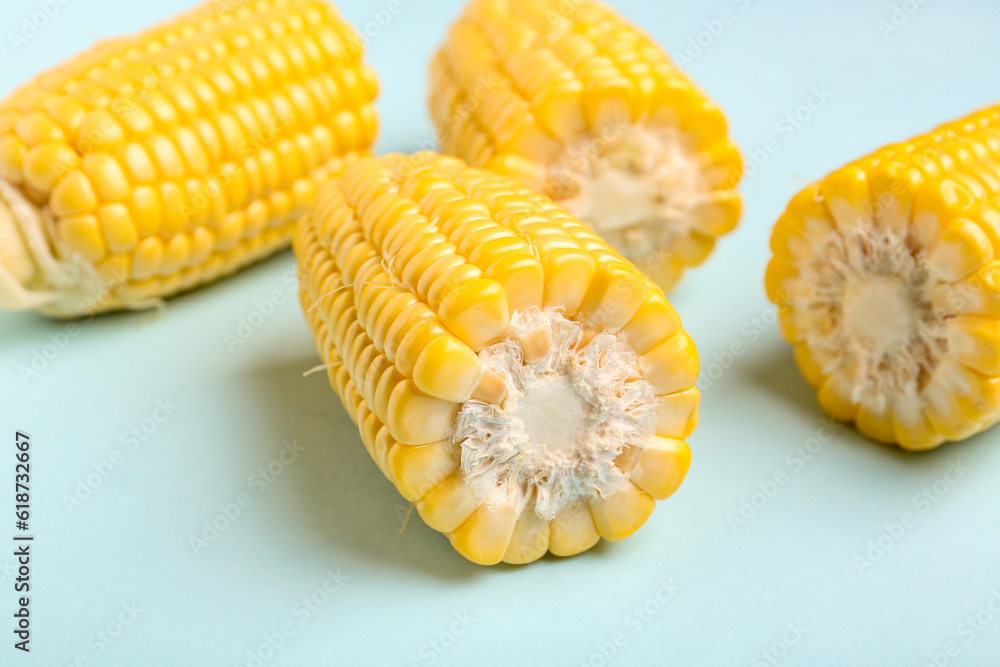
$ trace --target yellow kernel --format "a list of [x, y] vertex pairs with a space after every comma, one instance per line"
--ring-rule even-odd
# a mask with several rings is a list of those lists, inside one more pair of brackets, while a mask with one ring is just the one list
[[309, 135], [303, 133], [299, 133], [294, 136], [294, 141], [298, 149], [302, 156], [305, 171], [311, 171], [320, 165], [320, 157], [315, 143]]
[[247, 223], [247, 217], [245, 212], [238, 211], [229, 214], [224, 217], [218, 230], [217, 247], [218, 251], [225, 251], [229, 250], [238, 243], [243, 236]]
[[162, 226], [162, 209], [159, 196], [153, 188], [144, 185], [136, 187], [132, 192], [129, 205], [131, 217], [139, 233], [144, 237], [158, 234]]
[[234, 163], [228, 162], [216, 174], [209, 176], [204, 186], [206, 191], [211, 193], [213, 197], [219, 199], [217, 206], [224, 216], [226, 211], [238, 209], [245, 205], [248, 198], [247, 181], [246, 174]]
[[50, 199], [50, 207], [55, 217], [65, 217], [85, 213], [95, 212], [98, 205], [98, 200], [92, 184], [85, 173], [79, 170], [72, 170], [55, 186]]
[[277, 141], [276, 149], [277, 157], [281, 166], [283, 182], [289, 183], [293, 182], [305, 174], [305, 166], [303, 161], [303, 157], [294, 141], [288, 140]]
[[31, 147], [47, 141], [65, 142], [66, 138], [65, 134], [59, 126], [41, 110], [35, 110], [22, 115], [14, 124], [14, 132], [26, 146]]
[[175, 236], [168, 242], [163, 262], [160, 269], [160, 275], [168, 275], [180, 270], [187, 262], [190, 255], [191, 247], [191, 242], [188, 236], [184, 233], [180, 233]]
[[133, 258], [132, 273], [135, 280], [145, 280], [155, 275], [159, 270], [164, 258], [164, 251], [162, 242], [157, 237], [150, 237], [143, 240], [138, 246], [133, 254]]
[[282, 184], [282, 180], [281, 165], [275, 152], [263, 146], [257, 153], [257, 160], [260, 164], [264, 181], [264, 189], [269, 192], [279, 189]]
[[123, 125], [135, 136], [144, 136], [154, 131], [156, 127], [156, 120], [146, 109], [141, 106], [136, 105], [123, 109], [118, 117]]
[[474, 349], [478, 350], [502, 337], [506, 331], [509, 323], [509, 312], [506, 296], [502, 287], [493, 280], [482, 278], [459, 285], [444, 298], [439, 307], [439, 316], [448, 328]]
[[103, 109], [93, 109], [85, 114], [78, 129], [77, 148], [78, 152], [83, 155], [101, 150], [112, 150], [125, 140], [125, 132], [115, 116]]
[[[249, 106], [244, 103], [233, 105], [232, 111], [238, 121], [243, 129], [245, 135], [253, 140], [261, 136], [261, 127], [258, 119]], [[246, 150], [242, 146], [240, 150]]]
[[305, 178], [294, 182], [292, 188], [292, 194], [294, 202], [294, 209], [299, 212], [306, 211], [315, 198], [316, 192], [316, 185], [311, 179]]
[[278, 191], [271, 194], [269, 198], [270, 206], [270, 226], [277, 227], [281, 225], [288, 219], [292, 209], [294, 201], [290, 195], [283, 191]]
[[138, 240], [135, 227], [132, 222], [127, 207], [119, 202], [102, 206], [99, 212], [100, 222], [109, 248], [112, 252], [119, 253], [130, 252], [136, 245]]
[[46, 142], [33, 147], [26, 152], [23, 159], [22, 172], [26, 183], [37, 190], [46, 193], [50, 192], [56, 181], [69, 171], [79, 166], [80, 162], [79, 156], [69, 146], [62, 142]]
[[14, 185], [20, 184], [23, 178], [21, 170], [21, 166], [27, 149], [13, 134], [6, 134], [0, 137], [0, 177]]
[[163, 215], [161, 236], [170, 237], [178, 233], [184, 226], [188, 215], [184, 192], [181, 187], [170, 181], [160, 184], [160, 191]]
[[246, 158], [240, 163], [231, 163], [236, 165], [239, 170], [246, 174], [248, 191], [247, 197], [245, 201], [249, 202], [254, 199], [265, 194], [265, 187], [263, 170], [258, 160], [251, 156]]
[[267, 223], [269, 218], [269, 210], [267, 204], [261, 200], [257, 200], [250, 205], [246, 210], [246, 236], [253, 237], [260, 233]]
[[197, 135], [191, 129], [184, 127], [180, 127], [175, 130], [174, 139], [190, 170], [190, 173], [196, 176], [201, 176], [205, 174], [209, 171], [209, 158], [204, 148]]
[[96, 261], [105, 255], [106, 249], [97, 218], [92, 215], [76, 215], [61, 218], [56, 224], [57, 234], [61, 242], [65, 244], [71, 253], [77, 253], [81, 255], [88, 261]]
[[238, 159], [243, 157], [247, 143], [247, 138], [244, 129], [232, 114], [224, 112], [220, 114], [216, 122], [224, 146], [230, 159]]
[[349, 150], [359, 147], [363, 142], [362, 133], [356, 114], [350, 111], [342, 110], [334, 116], [334, 125], [338, 142], [344, 149]]
[[160, 172], [166, 179], [179, 180], [184, 179], [186, 174], [184, 162], [173, 141], [167, 136], [160, 134], [154, 134], [147, 139], [147, 145]]
[[123, 200], [129, 195], [131, 188], [129, 181], [117, 160], [110, 155], [103, 153], [96, 153], [85, 156], [83, 160], [83, 168], [96, 188], [97, 193], [103, 202], [111, 202]]
[[157, 90], [146, 91], [143, 101], [143, 105], [159, 123], [166, 127], [172, 127], [178, 124], [178, 119], [177, 110], [167, 97]]
[[102, 279], [106, 284], [115, 285], [120, 285], [127, 282], [131, 274], [131, 260], [130, 256], [115, 255], [107, 258], [97, 263], [95, 268]]
[[65, 91], [71, 96], [83, 103], [86, 108], [102, 108], [109, 105], [112, 98], [112, 94], [100, 85], [86, 79], [72, 81], [65, 86]]
[[188, 262], [188, 266], [197, 266], [204, 262], [211, 254], [215, 247], [216, 243], [215, 236], [207, 229], [203, 227], [198, 227], [192, 234], [191, 253]]
[[75, 137], [81, 125], [86, 112], [85, 107], [71, 97], [64, 95], [53, 95], [41, 106], [46, 114], [56, 122], [71, 140]]
[[317, 125], [312, 131], [311, 135], [319, 155], [320, 161], [327, 161], [337, 153], [337, 147], [336, 138], [333, 132], [327, 127], [323, 125]]
[[148, 152], [140, 143], [130, 142], [122, 147], [119, 153], [120, 158], [131, 179], [138, 183], [155, 183], [158, 179], [156, 168]]
[[203, 118], [197, 118], [192, 121], [192, 126], [197, 133], [212, 163], [218, 163], [222, 158], [223, 147], [221, 138], [218, 131], [212, 123]]
[[208, 224], [212, 220], [219, 220], [227, 213], [224, 193], [219, 183], [213, 180], [206, 182], [195, 179], [189, 179], [183, 184], [187, 194], [186, 205], [187, 218], [185, 224], [189, 229]]

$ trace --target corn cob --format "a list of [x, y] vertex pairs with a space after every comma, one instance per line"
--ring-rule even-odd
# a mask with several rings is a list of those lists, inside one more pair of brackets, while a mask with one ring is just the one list
[[890, 145], [844, 167], [797, 194], [775, 226], [770, 244], [774, 255], [766, 274], [768, 296], [778, 305], [782, 333], [795, 348], [795, 358], [804, 376], [817, 388], [821, 406], [836, 418], [854, 423], [865, 436], [911, 450], [928, 449], [978, 433], [1000, 419], [1000, 263], [994, 259], [1000, 252], [1000, 106], [993, 106], [904, 143]]
[[373, 105], [378, 86], [372, 70], [361, 61], [361, 40], [330, 5], [312, 0], [257, 0], [243, 3], [209, 3], [139, 35], [107, 41], [25, 85], [0, 104], [0, 309], [37, 309], [49, 315], [69, 317], [122, 308], [145, 308], [164, 297], [215, 279], [287, 246], [294, 224], [310, 204], [318, 184], [340, 171], [344, 163], [367, 151], [378, 129]]
[[330, 379], [375, 462], [430, 527], [445, 533], [462, 556], [481, 564], [530, 562], [549, 552], [565, 557], [589, 549], [602, 537], [614, 541], [628, 536], [646, 520], [655, 503], [673, 493], [686, 474], [691, 454], [684, 440], [698, 424], [697, 350], [661, 291], [588, 228], [542, 195], [487, 171], [468, 167], [458, 159], [426, 153], [360, 159], [319, 193], [315, 207], [296, 231], [294, 246], [302, 274], [300, 299]]
[[666, 290], [679, 280], [684, 269], [704, 262], [719, 236], [732, 230], [740, 217], [741, 199], [735, 188], [743, 171], [739, 152], [727, 135], [727, 123], [720, 109], [701, 92], [647, 35], [603, 4], [586, 0], [473, 0], [432, 61], [430, 107], [443, 151], [515, 179], [546, 194], [592, 228]]

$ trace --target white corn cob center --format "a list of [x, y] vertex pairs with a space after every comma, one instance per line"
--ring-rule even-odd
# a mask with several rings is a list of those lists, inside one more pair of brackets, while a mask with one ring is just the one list
[[477, 400], [466, 401], [459, 413], [453, 438], [461, 447], [461, 469], [487, 503], [514, 502], [519, 513], [534, 495], [537, 516], [548, 520], [577, 501], [609, 496], [620, 490], [629, 477], [614, 462], [627, 445], [642, 446], [653, 433], [655, 396], [652, 386], [642, 378], [634, 350], [618, 337], [604, 332], [587, 341], [582, 326], [551, 309], [532, 308], [522, 313], [515, 313], [511, 321], [513, 336], [482, 350], [479, 356], [486, 367], [502, 375], [508, 395], [500, 406]]
[[926, 253], [912, 250], [902, 233], [858, 219], [858, 226], [838, 228], [827, 237], [825, 247], [803, 266], [801, 276], [789, 294], [790, 304], [808, 314], [800, 318], [804, 339], [813, 350], [821, 351], [823, 372], [848, 375], [853, 400], [882, 411], [895, 397], [915, 400], [947, 353], [947, 323], [955, 314], [933, 300], [934, 289], [942, 283], [928, 271]]
[[547, 188], [555, 200], [577, 217], [599, 231], [609, 243], [618, 248], [631, 260], [639, 264], [652, 253], [665, 253], [674, 241], [691, 233], [699, 221], [698, 210], [714, 203], [713, 182], [726, 177], [711, 165], [708, 155], [698, 152], [696, 139], [675, 127], [658, 127], [641, 123], [628, 125], [619, 123], [606, 126], [599, 137], [588, 137], [568, 146], [550, 168], [550, 183]]

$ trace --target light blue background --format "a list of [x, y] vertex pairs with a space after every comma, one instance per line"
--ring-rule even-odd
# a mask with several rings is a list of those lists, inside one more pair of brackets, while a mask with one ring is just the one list
[[[614, 3], [677, 55], [726, 9], [733, 19], [686, 67], [728, 113], [736, 139], [751, 156], [773, 137], [777, 150], [744, 185], [747, 212], [739, 230], [672, 297], [715, 380], [706, 388], [689, 480], [634, 537], [567, 560], [549, 558], [531, 566], [484, 569], [466, 562], [415, 516], [400, 533], [405, 504], [373, 464], [322, 374], [301, 377], [318, 359], [287, 279], [293, 257], [285, 253], [219, 285], [170, 301], [164, 318], [117, 314], [85, 324], [61, 351], [43, 347], [66, 326], [30, 315], [0, 315], [0, 489], [0, 512], [12, 522], [13, 430], [26, 429], [33, 437], [33, 653], [27, 657], [11, 650], [12, 559], [0, 557], [0, 664], [68, 665], [81, 655], [99, 665], [239, 665], [286, 622], [294, 631], [264, 665], [602, 664], [601, 649], [614, 654], [610, 664], [923, 665], [953, 642], [953, 665], [1000, 665], [1000, 614], [982, 627], [961, 626], [1000, 590], [1000, 431], [919, 456], [882, 448], [843, 428], [804, 466], [789, 457], [824, 428], [823, 417], [778, 333], [762, 288], [769, 230], [790, 196], [808, 181], [888, 141], [903, 139], [992, 101], [1000, 95], [1000, 4], [983, 0], [908, 2], [913, 13], [897, 31], [882, 35], [878, 22], [892, 17], [892, 1], [713, 0], [708, 2], [621, 0]], [[425, 109], [425, 63], [461, 4], [458, 0], [399, 0], [402, 11], [372, 36], [370, 58], [382, 79], [383, 151], [426, 147], [431, 136]], [[35, 0], [4, 0], [0, 29], [0, 92], [107, 36], [135, 30], [186, 7], [185, 0], [71, 0], [16, 54], [6, 36], [38, 9]], [[188, 539], [243, 492], [253, 501], [208, 548], [195, 555]], [[282, 302], [244, 344], [229, 352], [225, 338], [276, 289]], [[72, 512], [63, 499], [117, 451], [120, 465]], [[134, 452], [122, 437], [149, 418], [161, 398], [178, 407]], [[792, 136], [777, 124], [807, 101], [814, 86], [833, 94]], [[270, 484], [251, 477], [293, 439], [305, 449]], [[944, 477], [952, 462], [969, 468], [930, 508], [914, 496]], [[785, 481], [744, 526], [731, 518], [781, 471]], [[321, 589], [330, 571], [350, 577], [307, 618], [299, 600]], [[388, 0], [354, 0], [342, 8], [355, 25], [364, 25]], [[113, 632], [123, 603], [141, 606], [136, 619], [101, 652], [100, 631]], [[52, 357], [38, 376], [23, 381], [17, 371], [38, 353]], [[869, 569], [857, 562], [879, 538], [892, 546]], [[908, 511], [915, 520], [896, 541], [885, 530]], [[655, 599], [663, 581], [677, 588], [663, 604]], [[745, 353], [729, 364], [723, 353], [736, 342]], [[761, 652], [773, 646], [784, 657], [772, 664]], [[0, 543], [13, 531], [4, 519]]]

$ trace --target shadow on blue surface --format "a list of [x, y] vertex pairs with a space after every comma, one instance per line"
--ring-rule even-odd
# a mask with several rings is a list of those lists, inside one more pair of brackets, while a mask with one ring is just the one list
[[[470, 563], [453, 550], [445, 537], [424, 524], [414, 508], [406, 522], [409, 505], [382, 474], [368, 454], [356, 427], [350, 420], [322, 371], [303, 378], [302, 373], [317, 365], [318, 358], [305, 356], [270, 365], [265, 362], [248, 369], [241, 391], [251, 394], [248, 402], [260, 407], [255, 419], [264, 425], [256, 442], [272, 450], [274, 443], [297, 433], [306, 441], [306, 450], [302, 455], [302, 465], [296, 465], [294, 476], [285, 486], [292, 489], [293, 503], [299, 511], [289, 514], [288, 521], [305, 534], [318, 540], [333, 560], [347, 559], [378, 563], [382, 567], [458, 581], [498, 572], [515, 572], [521, 567], [502, 564], [491, 569]], [[614, 549], [602, 540], [591, 550], [574, 558], [603, 559]], [[542, 561], [559, 561], [563, 559], [547, 554]], [[261, 455], [248, 454], [252, 461]]]
[[[801, 415], [815, 415], [817, 420], [825, 416], [817, 400], [816, 391], [798, 371], [790, 346], [776, 343], [756, 350], [754, 354], [742, 358], [735, 367], [744, 380], [757, 387]], [[1000, 427], [995, 427], [961, 442], [950, 442], [927, 452], [910, 452], [895, 446], [882, 445], [866, 438], [850, 425], [846, 425], [837, 440], [838, 444], [878, 452], [880, 457], [899, 462], [904, 469], [909, 469], [920, 475], [939, 470], [953, 460], [963, 455], [971, 456], [981, 447], [995, 446], [996, 441], [1000, 436]]]
[[300, 464], [295, 466], [293, 478], [283, 486], [292, 489], [292, 503], [299, 510], [288, 515], [288, 521], [304, 533], [320, 542], [332, 559], [374, 561], [387, 568], [412, 571], [446, 579], [466, 579], [483, 570], [459, 557], [442, 536], [423, 525], [414, 510], [405, 530], [400, 531], [408, 506], [370, 458], [357, 430], [338, 400], [324, 373], [316, 373], [304, 378], [302, 373], [319, 364], [318, 357], [305, 356], [270, 366], [266, 360], [248, 368], [242, 390], [251, 395], [250, 403], [258, 406], [257, 420], [264, 425], [256, 442], [269, 445], [295, 434], [307, 444]]

